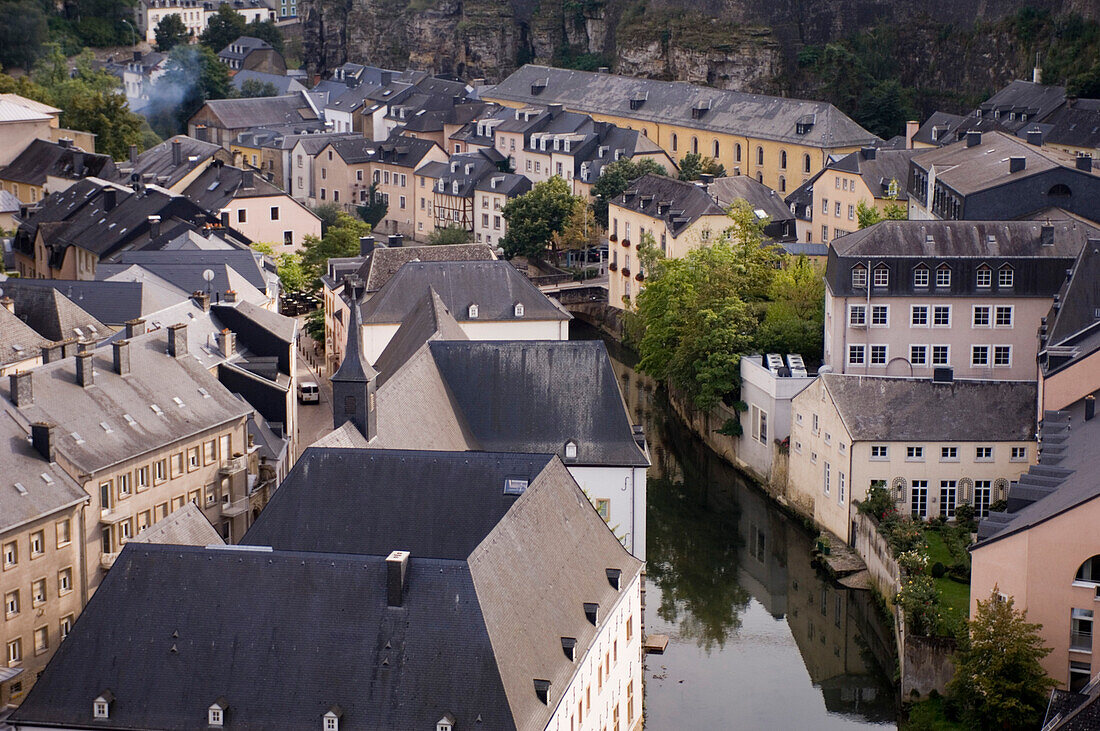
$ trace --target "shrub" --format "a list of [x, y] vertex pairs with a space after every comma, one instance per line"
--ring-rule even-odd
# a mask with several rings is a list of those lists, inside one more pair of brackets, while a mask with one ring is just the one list
[[901, 553], [897, 556], [897, 561], [900, 568], [906, 576], [913, 576], [923, 574], [927, 566], [927, 556], [922, 552], [918, 550], [909, 550]]
[[941, 562], [938, 561], [933, 564], [931, 572], [932, 577], [936, 579], [942, 578], [947, 574], [947, 569], [945, 565]]
[[928, 636], [933, 634], [939, 618], [939, 598], [933, 579], [927, 575], [922, 574], [908, 577], [903, 584], [895, 599], [895, 603], [903, 608], [908, 630], [917, 635]]
[[891, 497], [890, 492], [884, 485], [874, 484], [868, 490], [866, 499], [859, 506], [859, 511], [864, 514], [870, 515], [877, 520], [882, 521], [890, 511], [895, 511], [894, 503]]
[[737, 419], [729, 418], [726, 421], [721, 428], [717, 430], [717, 433], [727, 436], [736, 437], [742, 436], [743, 432], [743, 427]]

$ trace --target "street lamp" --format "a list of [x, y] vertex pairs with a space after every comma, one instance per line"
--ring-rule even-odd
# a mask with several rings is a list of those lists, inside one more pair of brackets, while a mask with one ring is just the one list
[[129, 21], [124, 18], [120, 21], [124, 23], [131, 29], [133, 41], [132, 45], [136, 47], [138, 45], [137, 34], [135, 26]]

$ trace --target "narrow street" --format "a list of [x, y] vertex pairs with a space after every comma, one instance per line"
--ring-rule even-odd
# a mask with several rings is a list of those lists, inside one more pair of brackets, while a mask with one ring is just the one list
[[304, 330], [304, 317], [299, 317], [301, 323], [297, 364], [297, 382], [315, 381], [320, 387], [320, 403], [299, 403], [298, 442], [300, 452], [317, 440], [332, 430], [332, 400], [331, 385], [325, 372], [323, 357], [319, 355], [314, 355], [314, 342]]

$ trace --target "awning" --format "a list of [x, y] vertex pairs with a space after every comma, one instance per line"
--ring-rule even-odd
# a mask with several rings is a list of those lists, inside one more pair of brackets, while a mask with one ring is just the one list
[[24, 668], [20, 667], [14, 668], [10, 668], [0, 667], [0, 683], [8, 681], [18, 676], [24, 672]]

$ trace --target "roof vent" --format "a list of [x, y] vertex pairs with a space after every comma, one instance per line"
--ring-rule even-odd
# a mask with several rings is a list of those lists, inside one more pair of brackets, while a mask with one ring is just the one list
[[570, 637], [561, 637], [561, 644], [563, 652], [566, 657], [570, 662], [574, 662], [576, 659], [576, 648], [577, 642], [576, 638]]
[[390, 607], [402, 607], [402, 599], [406, 584], [407, 571], [410, 555], [408, 551], [395, 550], [386, 557], [387, 575], [387, 602]]
[[551, 683], [549, 680], [539, 679], [535, 679], [533, 682], [536, 695], [540, 702], [546, 705], [549, 705], [550, 699], [550, 689]]
[[1076, 169], [1087, 172], [1092, 172], [1092, 155], [1085, 153], [1087, 154], [1081, 154], [1076, 157], [1075, 164]]
[[1019, 172], [1024, 170], [1026, 166], [1026, 158], [1021, 156], [1013, 156], [1009, 158], [1009, 172], [1014, 173]]
[[536, 96], [542, 93], [548, 87], [548, 77], [536, 80], [531, 83], [531, 94]]
[[616, 568], [607, 568], [605, 571], [608, 582], [611, 587], [617, 591], [621, 589], [621, 570]]
[[982, 138], [982, 132], [971, 130], [966, 133], [966, 147], [969, 148], [980, 145]]
[[691, 114], [693, 119], [701, 119], [711, 108], [711, 101], [708, 99], [703, 99], [695, 102], [692, 107]]
[[595, 627], [598, 623], [598, 611], [599, 607], [598, 603], [584, 603], [583, 606], [584, 612], [587, 620]]

